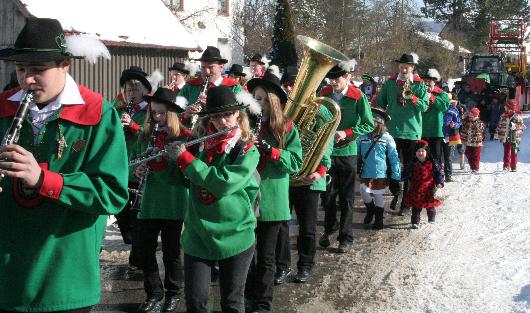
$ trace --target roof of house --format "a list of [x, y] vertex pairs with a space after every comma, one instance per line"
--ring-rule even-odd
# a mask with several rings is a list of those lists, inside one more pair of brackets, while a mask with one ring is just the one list
[[161, 0], [49, 0], [45, 1], [39, 0], [17, 0], [30, 16], [54, 18], [59, 20], [65, 32], [87, 34], [92, 35], [103, 41], [109, 46], [128, 46], [185, 50], [195, 51], [202, 50], [191, 34], [186, 30], [177, 17], [173, 15]]
[[[434, 32], [423, 32], [417, 31], [416, 33], [423, 38], [424, 38], [428, 40], [439, 44], [445, 48], [454, 51], [455, 49], [455, 45], [450, 41], [441, 38], [438, 33]], [[471, 53], [471, 51], [463, 47], [459, 47], [459, 53]]]

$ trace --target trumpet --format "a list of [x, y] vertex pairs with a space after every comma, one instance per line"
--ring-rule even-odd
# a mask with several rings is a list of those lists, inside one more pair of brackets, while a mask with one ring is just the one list
[[[209, 83], [209, 77], [206, 77], [205, 82], [203, 89], [199, 95], [197, 101], [193, 104], [199, 106], [199, 113], [202, 109], [202, 105], [200, 104], [200, 100], [206, 97], [206, 93]], [[198, 114], [195, 114], [192, 118], [191, 129], [194, 129], [196, 124], [198, 120]]]
[[[17, 143], [19, 139], [21, 130], [23, 123], [25, 117], [27, 113], [29, 105], [33, 100], [33, 92], [31, 91], [26, 93], [20, 103], [16, 113], [13, 119], [9, 128], [5, 134], [0, 145], [0, 150], [5, 146]], [[5, 176], [3, 172], [0, 175], [0, 183]], [[0, 160], [1, 161], [5, 160]]]
[[[158, 158], [166, 156], [168, 152], [167, 148], [165, 148], [160, 150], [152, 149], [149, 150], [129, 162], [129, 167], [134, 167], [150, 161]], [[239, 128], [239, 126], [232, 126], [234, 127], [227, 128], [211, 134], [192, 140], [185, 142], [177, 141], [172, 143], [178, 143], [185, 144], [186, 147], [192, 146], [196, 144], [201, 143], [210, 139], [221, 135], [226, 134], [235, 129]]]

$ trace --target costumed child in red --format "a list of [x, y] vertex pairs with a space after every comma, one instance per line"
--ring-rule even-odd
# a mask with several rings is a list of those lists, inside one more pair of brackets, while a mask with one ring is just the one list
[[465, 152], [465, 156], [467, 157], [470, 168], [473, 173], [479, 170], [481, 152], [481, 148], [483, 145], [484, 136], [483, 134], [485, 126], [483, 122], [479, 118], [480, 114], [480, 110], [478, 108], [474, 108], [470, 110], [470, 112], [466, 113], [462, 119], [462, 126], [460, 130], [461, 137], [462, 143], [466, 145]]
[[507, 170], [511, 169], [512, 173], [516, 171], [517, 163], [517, 154], [519, 150], [522, 134], [526, 127], [523, 121], [521, 112], [518, 107], [516, 100], [509, 99], [505, 105], [505, 113], [503, 113], [495, 133], [495, 137], [501, 141], [504, 147], [503, 170]]
[[434, 194], [435, 188], [443, 188], [444, 184], [444, 175], [443, 170], [439, 164], [434, 160], [429, 148], [428, 141], [420, 140], [416, 142], [414, 149], [414, 155], [412, 160], [405, 169], [402, 175], [402, 181], [409, 180], [409, 187], [404, 199], [405, 206], [412, 208], [411, 224], [413, 228], [418, 228], [420, 221], [420, 215], [422, 208], [426, 208], [429, 223], [435, 222], [436, 208], [441, 205], [441, 201], [434, 198]]

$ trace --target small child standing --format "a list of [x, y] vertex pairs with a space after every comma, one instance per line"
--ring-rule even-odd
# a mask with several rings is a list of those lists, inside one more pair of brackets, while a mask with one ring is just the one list
[[479, 108], [473, 108], [469, 112], [465, 114], [462, 120], [462, 126], [460, 130], [461, 138], [462, 142], [466, 145], [465, 152], [469, 164], [472, 172], [476, 172], [479, 170], [481, 150], [483, 143], [484, 136], [483, 133], [485, 127], [483, 122], [479, 119], [480, 113]]
[[367, 213], [364, 219], [365, 228], [369, 228], [371, 223], [375, 215], [375, 220], [372, 229], [383, 229], [384, 201], [383, 195], [388, 191], [388, 187], [394, 196], [400, 192], [400, 164], [394, 139], [385, 129], [385, 123], [391, 119], [384, 110], [377, 108], [371, 108], [375, 126], [373, 131], [369, 134], [363, 135], [358, 138], [358, 149], [357, 168], [359, 172], [360, 182], [360, 193], [365, 205], [367, 209]]
[[503, 170], [507, 170], [511, 169], [512, 173], [516, 171], [517, 163], [517, 154], [519, 150], [522, 134], [526, 127], [523, 121], [521, 111], [519, 110], [517, 102], [511, 99], [505, 103], [505, 113], [503, 113], [497, 128], [495, 136], [502, 142], [504, 147]]
[[433, 158], [428, 145], [428, 141], [418, 140], [414, 148], [414, 158], [407, 166], [404, 171], [402, 177], [402, 181], [409, 180], [409, 188], [404, 198], [405, 206], [412, 208], [411, 224], [413, 228], [419, 228], [420, 216], [422, 208], [426, 208], [429, 223], [434, 223], [436, 214], [436, 207], [441, 206], [441, 201], [434, 198], [435, 188], [443, 188], [444, 184], [444, 174], [442, 168]]

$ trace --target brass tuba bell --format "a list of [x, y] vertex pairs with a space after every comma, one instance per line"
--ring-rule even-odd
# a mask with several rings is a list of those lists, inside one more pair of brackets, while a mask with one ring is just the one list
[[[300, 179], [315, 172], [340, 122], [340, 109], [337, 103], [331, 99], [324, 97], [316, 97], [316, 90], [331, 68], [340, 62], [349, 60], [345, 55], [333, 48], [309, 37], [298, 35], [298, 39], [304, 46], [304, 56], [295, 83], [284, 110], [284, 114], [297, 125], [302, 146], [303, 156], [303, 164], [301, 170], [291, 177], [291, 186], [298, 186], [303, 185]], [[322, 104], [330, 112], [331, 118], [324, 116], [319, 112]]]

